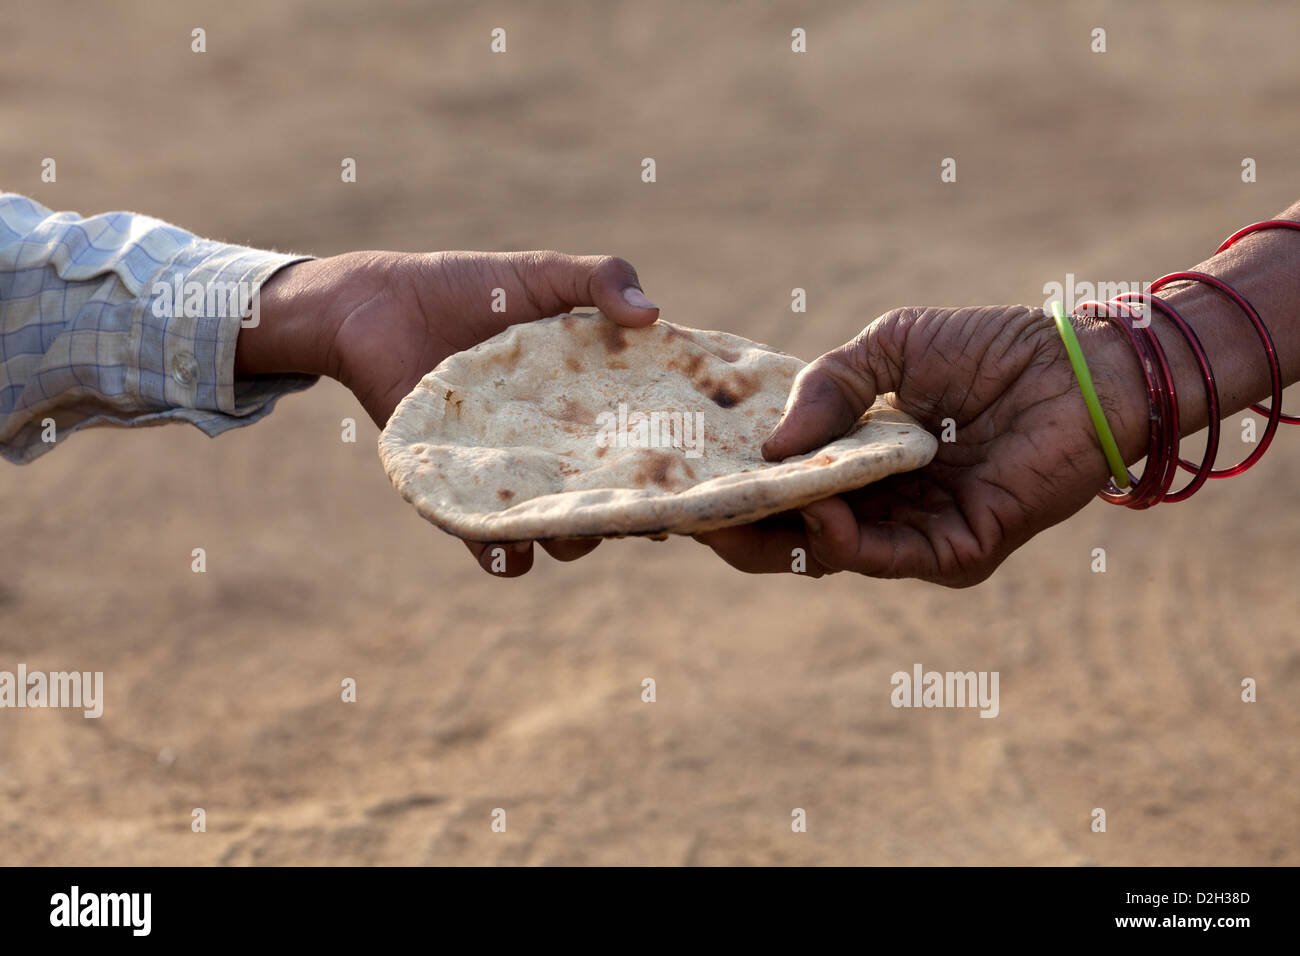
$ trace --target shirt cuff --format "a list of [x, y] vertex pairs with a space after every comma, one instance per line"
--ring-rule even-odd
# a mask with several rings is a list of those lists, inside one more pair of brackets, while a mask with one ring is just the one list
[[195, 414], [180, 414], [212, 436], [268, 415], [280, 395], [309, 388], [319, 376], [296, 374], [236, 377], [234, 371], [237, 338], [241, 327], [261, 318], [256, 303], [261, 286], [282, 267], [314, 257], [282, 254], [203, 240], [188, 242], [159, 270], [137, 306], [131, 348], [137, 360], [128, 371], [127, 391], [135, 391], [146, 404], [178, 411], [189, 409]]

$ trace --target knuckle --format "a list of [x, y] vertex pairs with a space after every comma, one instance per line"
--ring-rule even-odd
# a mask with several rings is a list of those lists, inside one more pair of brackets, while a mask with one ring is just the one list
[[525, 263], [531, 268], [544, 273], [551, 273], [563, 269], [567, 264], [567, 257], [561, 252], [554, 250], [539, 250], [525, 254]]
[[873, 332], [878, 336], [883, 336], [907, 331], [927, 314], [935, 311], [919, 307], [899, 307], [887, 311], [879, 316], [865, 328], [864, 333]]
[[623, 278], [636, 278], [636, 271], [628, 261], [620, 257], [609, 255], [601, 256], [597, 269], [600, 273]]

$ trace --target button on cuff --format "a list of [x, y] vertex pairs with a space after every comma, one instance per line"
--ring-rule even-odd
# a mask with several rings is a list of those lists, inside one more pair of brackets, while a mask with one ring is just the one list
[[200, 371], [197, 359], [190, 351], [180, 351], [173, 355], [169, 363], [169, 370], [173, 380], [183, 387], [191, 387], [198, 381]]

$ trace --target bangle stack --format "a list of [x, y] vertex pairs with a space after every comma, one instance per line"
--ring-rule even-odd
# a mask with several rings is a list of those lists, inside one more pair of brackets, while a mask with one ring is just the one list
[[[1231, 286], [1219, 279], [1200, 272], [1184, 271], [1163, 276], [1151, 285], [1149, 293], [1124, 293], [1106, 302], [1091, 301], [1080, 304], [1075, 311], [1117, 321], [1134, 346], [1145, 375], [1151, 412], [1146, 466], [1140, 478], [1130, 472], [1127, 490], [1112, 478], [1098, 495], [1109, 502], [1143, 510], [1161, 502], [1185, 501], [1210, 478], [1224, 478], [1240, 474], [1256, 463], [1267, 449], [1280, 422], [1300, 425], [1300, 418], [1284, 415], [1281, 410], [1283, 384], [1278, 358], [1270, 334], [1253, 306]], [[1268, 358], [1272, 391], [1272, 405], [1253, 404], [1250, 408], [1269, 419], [1255, 450], [1239, 464], [1218, 470], [1213, 467], [1220, 437], [1220, 401], [1213, 371], [1205, 351], [1193, 329], [1171, 305], [1153, 295], [1163, 287], [1182, 280], [1204, 283], [1232, 301], [1251, 322]], [[1199, 465], [1179, 457], [1180, 429], [1173, 376], [1164, 350], [1151, 328], [1152, 310], [1159, 312], [1177, 328], [1196, 357], [1206, 393], [1209, 421], [1205, 455]], [[1216, 251], [1216, 256], [1250, 233], [1279, 228], [1300, 230], [1300, 221], [1271, 220], [1252, 224], [1231, 235]], [[1194, 477], [1176, 493], [1169, 490], [1180, 466]]]

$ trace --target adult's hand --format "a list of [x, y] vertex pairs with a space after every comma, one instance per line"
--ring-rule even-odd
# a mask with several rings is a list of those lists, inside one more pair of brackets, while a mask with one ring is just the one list
[[[1052, 319], [1038, 309], [1013, 306], [957, 309], [911, 308], [886, 312], [850, 342], [820, 357], [799, 374], [779, 425], [763, 446], [764, 457], [773, 461], [808, 452], [844, 434], [879, 395], [890, 393], [889, 400], [943, 438], [930, 465], [805, 507], [798, 519], [787, 516], [696, 536], [736, 568], [752, 572], [791, 571], [793, 548], [804, 548], [812, 577], [845, 569], [879, 577], [915, 577], [958, 588], [982, 582], [1017, 546], [1083, 507], [1105, 483], [1108, 470], [1076, 380]], [[1105, 409], [1126, 460], [1134, 461], [1144, 453], [1146, 399], [1133, 350], [1120, 331], [1095, 320], [1074, 319]]]
[[[381, 429], [401, 399], [443, 358], [486, 340], [512, 325], [583, 307], [596, 307], [619, 325], [642, 326], [655, 322], [659, 310], [643, 295], [636, 272], [628, 262], [611, 256], [572, 256], [554, 252], [405, 254], [388, 252], [357, 252], [292, 265], [276, 273], [260, 290], [261, 323], [239, 331], [236, 359], [236, 374], [299, 372], [332, 376], [350, 389]], [[532, 542], [496, 545], [465, 542], [483, 567], [491, 571], [496, 547], [504, 547], [507, 561], [504, 576], [517, 576], [532, 568]], [[572, 560], [592, 550], [599, 541], [542, 542], [544, 548], [559, 560]], [[500, 295], [504, 292], [505, 312], [492, 310]]]

